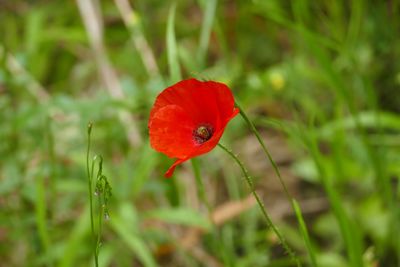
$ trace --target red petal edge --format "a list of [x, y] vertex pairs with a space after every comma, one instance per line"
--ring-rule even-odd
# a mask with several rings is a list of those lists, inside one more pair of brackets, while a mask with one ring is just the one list
[[171, 165], [171, 166], [164, 175], [165, 178], [170, 178], [173, 174], [176, 167], [180, 164], [187, 160], [188, 158], [186, 159], [179, 159], [175, 161], [173, 165]]

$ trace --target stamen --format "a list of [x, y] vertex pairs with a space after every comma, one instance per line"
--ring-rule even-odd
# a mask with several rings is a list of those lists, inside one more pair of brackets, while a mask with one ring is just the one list
[[213, 133], [213, 127], [209, 125], [204, 124], [202, 125], [201, 125], [196, 129], [193, 132], [193, 136], [195, 141], [199, 144], [201, 144], [207, 141], [212, 137]]

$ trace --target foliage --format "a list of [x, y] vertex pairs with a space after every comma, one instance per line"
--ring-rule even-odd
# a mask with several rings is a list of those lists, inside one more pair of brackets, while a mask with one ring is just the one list
[[[248, 198], [249, 191], [240, 171], [220, 148], [197, 159], [211, 215], [197, 194], [196, 182], [190, 163], [183, 164], [172, 179], [163, 179], [163, 173], [173, 161], [150, 149], [146, 123], [155, 97], [163, 89], [183, 77], [214, 80], [226, 83], [261, 133], [294, 197], [296, 210], [292, 210], [282, 187], [275, 193], [273, 184], [279, 183], [269, 162], [243, 120], [235, 118], [226, 130], [222, 141], [237, 152], [254, 177], [255, 185], [283, 235], [301, 258], [304, 266], [398, 266], [400, 262], [400, 141], [400, 60], [400, 1], [312, 1], [308, 0], [198, 1], [123, 0], [29, 1], [0, 1], [0, 164], [0, 261], [6, 266], [93, 266], [93, 242], [91, 234], [86, 169], [87, 123], [93, 121], [92, 153], [104, 157], [103, 171], [112, 187], [112, 196], [108, 204], [110, 220], [104, 223], [99, 260], [101, 266], [294, 266], [272, 232], [267, 229], [260, 212]], [[246, 157], [253, 146], [258, 147], [251, 157]]]

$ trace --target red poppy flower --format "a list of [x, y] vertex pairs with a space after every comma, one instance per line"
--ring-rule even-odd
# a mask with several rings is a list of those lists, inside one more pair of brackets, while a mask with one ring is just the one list
[[190, 79], [181, 81], [174, 85], [167, 88], [158, 95], [151, 111], [148, 125], [151, 145], [154, 149], [165, 154], [169, 157], [177, 159], [164, 175], [169, 178], [173, 173], [176, 166], [189, 159], [208, 152], [214, 148], [218, 143], [228, 122], [239, 113], [239, 109], [235, 107], [233, 95], [228, 87], [224, 84], [212, 81], [208, 81], [202, 82], [195, 79]]

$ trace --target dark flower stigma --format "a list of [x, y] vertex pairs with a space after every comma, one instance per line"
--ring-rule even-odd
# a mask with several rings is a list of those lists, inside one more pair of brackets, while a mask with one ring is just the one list
[[213, 127], [209, 125], [200, 125], [198, 128], [193, 131], [193, 136], [195, 141], [199, 144], [201, 144], [207, 141], [212, 137], [213, 133]]

